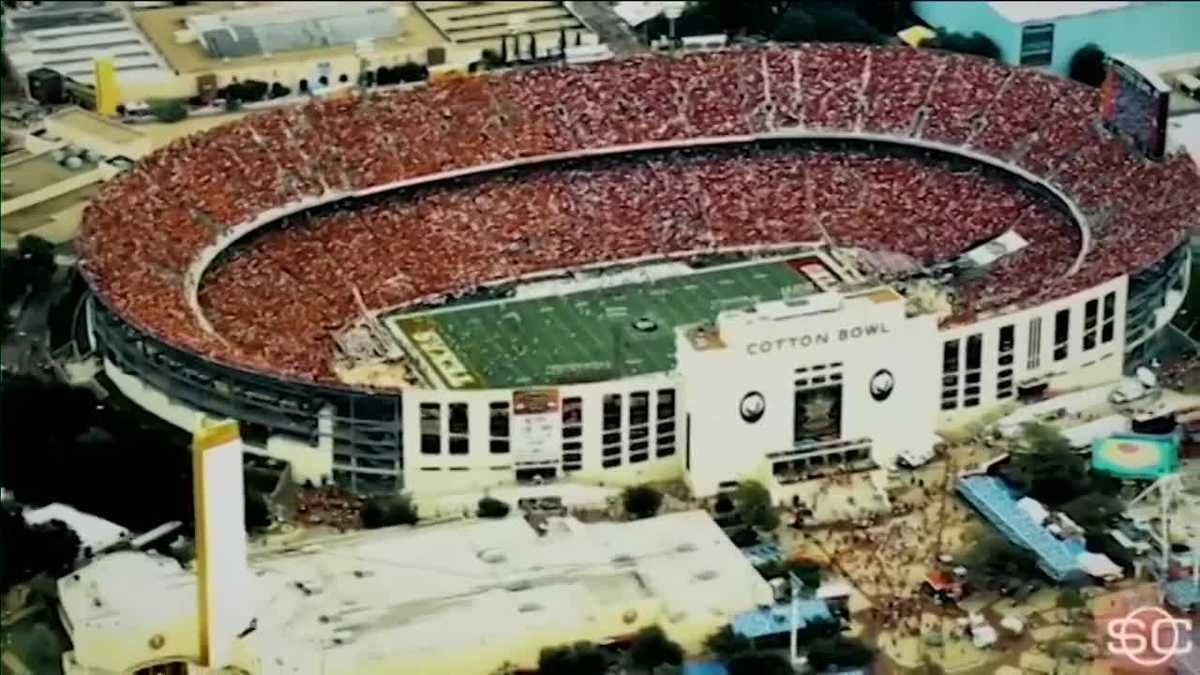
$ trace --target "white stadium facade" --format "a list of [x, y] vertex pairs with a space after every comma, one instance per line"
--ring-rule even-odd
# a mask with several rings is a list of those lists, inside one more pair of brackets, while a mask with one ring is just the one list
[[[106, 272], [93, 249], [84, 246], [85, 271], [97, 293], [88, 313], [90, 335], [111, 380], [129, 399], [182, 428], [194, 429], [202, 415], [242, 420], [250, 450], [288, 460], [297, 480], [334, 481], [360, 493], [404, 491], [420, 497], [469, 492], [520, 482], [564, 480], [614, 486], [683, 478], [698, 496], [712, 495], [743, 479], [760, 479], [781, 499], [806, 479], [833, 471], [895, 467], [900, 456], [925, 453], [940, 439], [936, 434], [1014, 403], [1018, 398], [1117, 381], [1183, 304], [1191, 258], [1182, 240], [1149, 264], [1029, 306], [1014, 304], [950, 322], [938, 305], [948, 273], [925, 270], [926, 285], [864, 275], [849, 242], [794, 242], [824, 267], [818, 293], [719, 311], [701, 324], [674, 326], [674, 366], [667, 370], [582, 382], [558, 381], [492, 388], [448, 386], [431, 376], [418, 385], [392, 389], [274, 375], [231, 358], [212, 358], [130, 312], [103, 283]], [[382, 185], [350, 186], [274, 206], [197, 247], [180, 287], [201, 328], [212, 330], [197, 299], [202, 275], [234, 240], [284, 215], [358, 197], [430, 185], [447, 179], [584, 156], [609, 156], [652, 148], [745, 145], [767, 140], [873, 143], [944, 156], [1007, 173], [1079, 227], [1077, 257], [1065, 276], [1074, 275], [1096, 247], [1103, 221], [1053, 178], [1043, 178], [1012, 157], [910, 134], [801, 128], [762, 131], [570, 150], [415, 175]], [[1018, 254], [1022, 242], [1005, 235], [958, 253], [957, 267]], [[97, 239], [105, 227], [94, 222], [86, 238]]]

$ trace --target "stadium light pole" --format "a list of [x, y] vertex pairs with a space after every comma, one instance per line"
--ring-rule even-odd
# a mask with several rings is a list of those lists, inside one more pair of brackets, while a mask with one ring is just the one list
[[790, 645], [789, 651], [792, 664], [794, 665], [799, 662], [798, 649], [798, 639], [797, 635], [799, 627], [799, 577], [793, 572], [789, 570], [789, 583], [791, 595], [791, 616]]

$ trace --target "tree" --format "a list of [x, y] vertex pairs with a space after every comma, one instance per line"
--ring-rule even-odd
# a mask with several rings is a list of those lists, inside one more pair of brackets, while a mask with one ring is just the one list
[[1124, 511], [1124, 504], [1118, 499], [1112, 495], [1099, 492], [1092, 492], [1075, 498], [1063, 504], [1061, 508], [1064, 513], [1088, 533], [1101, 534], [1109, 529], [1110, 522]]
[[795, 671], [787, 657], [773, 652], [754, 652], [750, 651], [734, 655], [725, 662], [729, 675], [793, 675]]
[[810, 5], [798, 5], [790, 7], [780, 18], [770, 35], [773, 40], [781, 42], [858, 42], [873, 44], [882, 43], [886, 37], [874, 27], [865, 21], [851, 8], [833, 4], [815, 3]]
[[647, 485], [627, 487], [623, 493], [622, 498], [625, 511], [636, 519], [641, 519], [654, 516], [662, 505], [663, 495], [656, 489]]
[[0, 516], [0, 535], [4, 544], [0, 549], [0, 585], [4, 591], [14, 584], [25, 581], [38, 574], [47, 573], [54, 577], [67, 573], [80, 554], [80, 539], [63, 521], [55, 520], [32, 526], [27, 523], [19, 508], [6, 508]]
[[660, 627], [656, 625], [639, 630], [635, 635], [628, 652], [628, 657], [631, 664], [638, 668], [652, 673], [660, 666], [666, 664], [681, 665], [683, 657], [683, 650], [678, 644], [668, 638]]
[[479, 501], [477, 507], [477, 515], [482, 518], [495, 518], [497, 519], [506, 517], [510, 511], [510, 507], [508, 503], [490, 496], [484, 496]]
[[970, 34], [952, 32], [939, 28], [936, 36], [931, 39], [922, 42], [921, 46], [968, 54], [972, 54], [998, 60], [1001, 54], [999, 46], [987, 36], [977, 32]]
[[989, 531], [979, 538], [963, 556], [962, 562], [968, 569], [972, 584], [979, 586], [986, 586], [993, 582], [1017, 579], [1028, 579], [1037, 575], [1037, 561], [1033, 554], [1027, 550], [1013, 544], [1001, 536]]
[[54, 246], [47, 241], [35, 235], [27, 235], [20, 238], [18, 245], [18, 255], [24, 266], [28, 283], [31, 290], [36, 293], [45, 290], [48, 286], [56, 268], [54, 257]]
[[172, 123], [180, 121], [187, 118], [188, 114], [188, 110], [184, 102], [176, 99], [158, 99], [148, 101], [149, 108], [152, 115], [161, 122]]
[[779, 524], [779, 518], [772, 504], [770, 493], [762, 484], [755, 481], [747, 481], [740, 483], [734, 494], [734, 501], [738, 512], [744, 522], [760, 530], [767, 531], [774, 530]]
[[734, 511], [735, 507], [733, 502], [727, 494], [722, 493], [717, 496], [714, 506], [714, 512], [718, 514], [726, 514]]
[[1060, 595], [1057, 601], [1058, 607], [1066, 609], [1079, 609], [1085, 607], [1087, 603], [1082, 594], [1078, 588], [1071, 587], [1064, 590]]
[[796, 576], [806, 588], [815, 589], [821, 585], [822, 571], [820, 566], [810, 562], [796, 561], [790, 561], [788, 565], [788, 571]]
[[372, 529], [397, 525], [412, 525], [418, 523], [418, 513], [407, 497], [402, 496], [389, 495], [367, 499], [361, 517], [364, 528]]
[[734, 631], [731, 626], [727, 625], [705, 638], [704, 645], [706, 650], [719, 657], [722, 661], [727, 661], [735, 655], [753, 650], [752, 642], [747, 638]]
[[1069, 74], [1070, 78], [1093, 87], [1100, 87], [1106, 77], [1105, 53], [1100, 47], [1093, 43], [1089, 43], [1077, 50], [1072, 57], [1069, 64]]
[[1028, 424], [1024, 429], [1023, 440], [1027, 450], [1014, 456], [1001, 472], [1004, 478], [1022, 492], [1033, 498], [1051, 505], [1058, 505], [1090, 490], [1092, 484], [1087, 463], [1083, 458], [1072, 451], [1066, 438], [1052, 428], [1039, 424]]
[[539, 655], [538, 675], [604, 675], [608, 668], [608, 659], [604, 652], [590, 642], [582, 641], [569, 645], [561, 645], [542, 649]]
[[272, 519], [266, 495], [260, 491], [252, 490], [247, 490], [245, 494], [245, 528], [248, 533], [255, 533], [266, 529], [271, 525]]
[[875, 658], [875, 650], [859, 639], [838, 635], [828, 638], [816, 639], [809, 645], [807, 654], [809, 665], [818, 672], [830, 670], [836, 668], [861, 668], [870, 664]]
[[408, 61], [398, 67], [396, 73], [401, 82], [416, 82], [424, 80], [428, 78], [428, 69], [424, 66], [411, 61]]

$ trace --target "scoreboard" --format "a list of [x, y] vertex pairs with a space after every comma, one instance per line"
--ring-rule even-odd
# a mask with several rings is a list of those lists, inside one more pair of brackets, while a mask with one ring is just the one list
[[1115, 132], [1130, 138], [1140, 151], [1152, 158], [1161, 158], [1165, 151], [1169, 90], [1153, 76], [1145, 74], [1137, 67], [1114, 57], [1109, 60], [1107, 74], [1102, 86], [1101, 116], [1106, 126]]

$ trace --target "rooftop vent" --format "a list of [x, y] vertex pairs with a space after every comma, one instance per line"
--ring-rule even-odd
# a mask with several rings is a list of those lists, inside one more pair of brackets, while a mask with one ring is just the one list
[[703, 570], [695, 575], [695, 578], [700, 581], [709, 581], [714, 579], [718, 577], [718, 573], [713, 570]]

